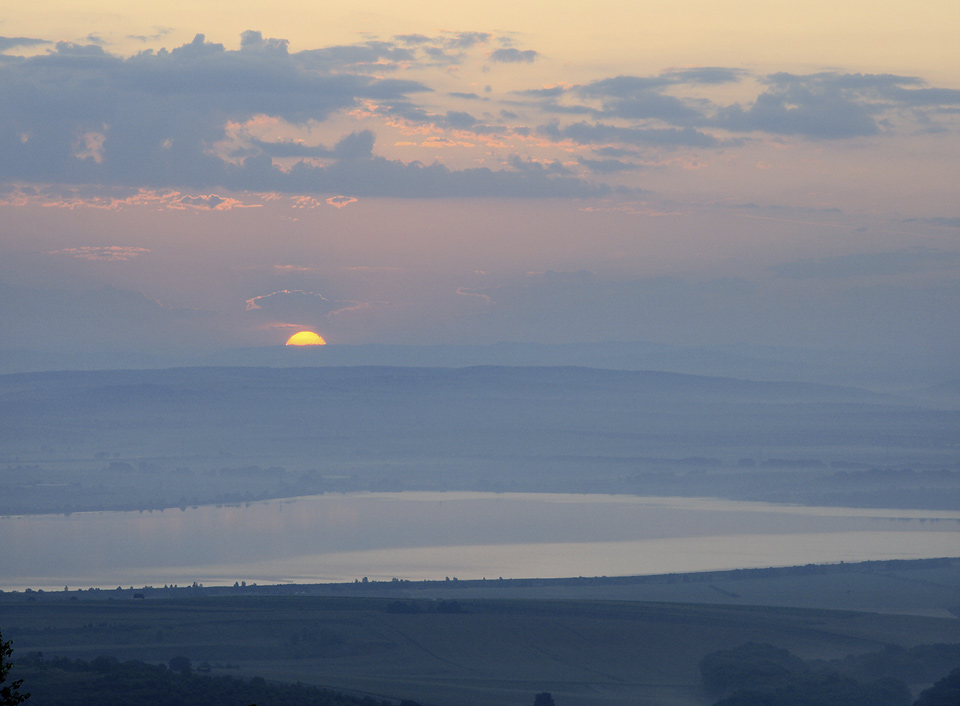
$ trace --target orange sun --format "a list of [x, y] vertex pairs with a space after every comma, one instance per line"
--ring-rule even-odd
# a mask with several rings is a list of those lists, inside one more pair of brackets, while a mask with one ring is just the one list
[[287, 341], [285, 345], [290, 346], [313, 346], [326, 345], [326, 341], [321, 336], [314, 332], [310, 331], [301, 331], [291, 336]]

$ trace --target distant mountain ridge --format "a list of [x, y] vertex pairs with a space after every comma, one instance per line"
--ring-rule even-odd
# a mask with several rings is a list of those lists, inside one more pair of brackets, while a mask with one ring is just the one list
[[556, 344], [505, 342], [477, 345], [399, 345], [375, 344], [302, 347], [269, 346], [180, 354], [8, 350], [0, 352], [0, 374], [65, 370], [151, 369], [198, 366], [282, 367], [394, 366], [407, 367], [528, 366], [574, 366], [621, 370], [648, 370], [754, 380], [812, 382], [856, 386], [879, 390], [892, 390], [928, 387], [959, 376], [956, 360], [936, 364], [906, 361], [892, 356], [887, 361], [855, 351], [835, 351], [755, 346], [686, 346], [644, 342], [609, 342]]
[[271, 368], [267, 367], [197, 366], [160, 369], [19, 373], [0, 376], [0, 391], [11, 392], [17, 388], [35, 390], [51, 382], [59, 385], [56, 393], [59, 398], [94, 395], [104, 401], [132, 395], [156, 398], [176, 396], [175, 390], [198, 392], [211, 385], [243, 383], [276, 390], [278, 394], [295, 394], [309, 384], [337, 390], [374, 388], [383, 391], [392, 388], [427, 394], [443, 389], [448, 394], [466, 391], [483, 394], [494, 390], [548, 394], [552, 389], [567, 394], [585, 391], [630, 394], [639, 397], [663, 397], [673, 399], [723, 399], [727, 401], [827, 402], [894, 403], [902, 401], [894, 395], [879, 393], [855, 387], [791, 381], [760, 381], [662, 371], [601, 369], [579, 366], [514, 366], [420, 367], [355, 365], [349, 366]]

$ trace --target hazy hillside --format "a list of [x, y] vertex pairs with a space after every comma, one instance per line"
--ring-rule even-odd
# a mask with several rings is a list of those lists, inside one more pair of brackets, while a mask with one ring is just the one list
[[[5, 350], [0, 358], [0, 374], [62, 370], [87, 370], [160, 369], [178, 367], [340, 367], [344, 366], [433, 367], [503, 366], [571, 366], [633, 371], [654, 370], [686, 374], [777, 381], [787, 380], [859, 386], [880, 390], [901, 390], [934, 386], [957, 375], [956, 360], [904, 360], [903, 356], [870, 354], [856, 350], [824, 350], [782, 346], [732, 345], [675, 345], [638, 341], [601, 341], [597, 342], [552, 344], [524, 342], [502, 342], [479, 345], [399, 345], [375, 344], [298, 347], [272, 346], [226, 349], [191, 354], [133, 353], [39, 350]], [[957, 407], [960, 400], [955, 393], [948, 399]]]
[[157, 507], [358, 489], [455, 489], [620, 492], [669, 495], [709, 495], [802, 502], [915, 507], [956, 507], [960, 502], [960, 453], [955, 444], [960, 412], [924, 407], [905, 399], [852, 388], [789, 382], [760, 382], [665, 373], [561, 367], [388, 368], [344, 367], [336, 368], [220, 368], [21, 374], [0, 376], [0, 400], [4, 421], [0, 443], [0, 513], [107, 507]]

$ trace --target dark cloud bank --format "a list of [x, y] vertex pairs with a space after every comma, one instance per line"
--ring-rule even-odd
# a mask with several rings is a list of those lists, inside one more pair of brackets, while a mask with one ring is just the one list
[[[611, 188], [562, 169], [518, 169], [478, 169], [454, 170], [439, 164], [407, 163], [376, 156], [372, 131], [354, 132], [332, 147], [255, 141], [227, 162], [212, 148], [227, 137], [227, 124], [265, 114], [295, 124], [321, 122], [363, 103], [386, 117], [478, 134], [530, 135], [592, 147], [598, 157], [611, 148], [709, 149], [731, 144], [742, 134], [757, 133], [829, 140], [875, 135], [889, 129], [884, 116], [895, 109], [934, 119], [960, 103], [960, 91], [927, 87], [916, 77], [826, 73], [806, 75], [774, 74], [762, 78], [762, 91], [752, 103], [725, 105], [674, 95], [678, 90], [746, 80], [743, 71], [718, 67], [668, 71], [656, 76], [618, 76], [576, 86], [519, 92], [515, 102], [556, 120], [527, 125], [489, 122], [459, 110], [436, 114], [426, 108], [433, 90], [421, 81], [398, 78], [401, 66], [451, 66], [464, 61], [468, 51], [497, 39], [486, 32], [447, 33], [437, 37], [406, 35], [390, 39], [290, 53], [287, 42], [245, 31], [238, 51], [205, 41], [203, 35], [174, 50], [149, 51], [127, 58], [112, 55], [97, 44], [58, 43], [46, 53], [26, 58], [3, 53], [0, 67], [0, 181], [157, 187], [212, 188], [299, 193], [350, 193], [360, 196], [588, 197], [610, 193]], [[493, 63], [529, 63], [541, 58], [536, 51], [503, 46], [484, 54]], [[608, 175], [633, 169], [627, 161], [583, 160], [584, 171]], [[45, 43], [41, 38], [0, 38], [0, 52]], [[280, 170], [272, 159], [300, 159], [291, 169]]]

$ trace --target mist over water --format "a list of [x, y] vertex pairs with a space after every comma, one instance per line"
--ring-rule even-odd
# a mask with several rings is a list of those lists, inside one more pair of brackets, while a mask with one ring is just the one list
[[201, 583], [216, 586], [241, 581], [265, 583], [408, 579], [459, 579], [634, 575], [852, 561], [960, 556], [960, 512], [807, 507], [707, 499], [599, 495], [450, 492], [330, 494], [233, 506], [210, 506], [149, 512], [101, 512], [0, 517], [0, 585], [3, 589], [111, 587]]

